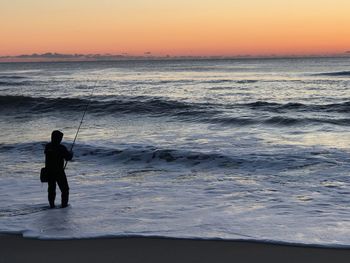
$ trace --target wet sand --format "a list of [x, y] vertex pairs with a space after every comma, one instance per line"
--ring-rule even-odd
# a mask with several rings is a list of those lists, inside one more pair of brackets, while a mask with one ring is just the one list
[[310, 263], [333, 262], [350, 262], [350, 249], [334, 248], [307, 247], [253, 242], [212, 240], [200, 240], [157, 238], [130, 237], [124, 238], [106, 238], [71, 240], [41, 240], [24, 238], [19, 235], [0, 235], [0, 248], [1, 246], [0, 259], [0, 263], [26, 262], [33, 263], [48, 262], [52, 263], [59, 262], [145, 262], [150, 262], [154, 263], [161, 262], [242, 262], [246, 263], [253, 262], [306, 262]]

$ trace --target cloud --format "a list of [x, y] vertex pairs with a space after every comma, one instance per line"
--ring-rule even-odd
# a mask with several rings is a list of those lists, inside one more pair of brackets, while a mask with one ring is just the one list
[[39, 54], [35, 53], [28, 55], [24, 55], [12, 56], [15, 58], [47, 58], [52, 59], [59, 58], [59, 59], [74, 58], [85, 57], [84, 55], [80, 54], [67, 54], [53, 53], [49, 52], [47, 53]]
[[101, 54], [65, 54], [48, 52], [40, 54], [36, 53], [30, 54], [25, 54], [14, 56], [0, 56], [0, 59], [4, 60], [23, 61], [71, 61], [92, 60], [106, 60], [121, 59], [130, 57], [124, 54], [123, 55]]
[[117, 54], [111, 54], [107, 53], [103, 54], [65, 54], [48, 52], [40, 54], [36, 53], [30, 54], [25, 54], [14, 56], [0, 56], [0, 60], [13, 61], [82, 61], [111, 60], [136, 59], [150, 58], [151, 52], [145, 52], [143, 56], [138, 56], [128, 55], [127, 53]]

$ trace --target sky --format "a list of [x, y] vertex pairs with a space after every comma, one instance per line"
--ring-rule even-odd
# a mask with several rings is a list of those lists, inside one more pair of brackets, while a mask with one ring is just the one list
[[40, 0], [0, 0], [0, 56], [50, 52], [67, 53], [103, 53], [141, 55], [150, 52], [154, 55], [216, 56], [257, 55], [298, 55], [343, 53], [350, 50], [350, 0], [344, 0], [147, 0], [60, 0], [56, 1]]

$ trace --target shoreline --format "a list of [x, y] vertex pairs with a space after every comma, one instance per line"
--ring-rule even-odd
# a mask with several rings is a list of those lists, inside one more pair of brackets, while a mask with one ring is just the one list
[[10, 234], [0, 234], [0, 246], [2, 247], [0, 255], [0, 262], [4, 263], [11, 262], [49, 262], [51, 263], [58, 262], [172, 262], [248, 262], [285, 262], [350, 262], [350, 248], [335, 248], [311, 246], [304, 246], [285, 244], [278, 244], [249, 241], [209, 240], [165, 238], [157, 237], [126, 237], [58, 240], [44, 240], [40, 239], [24, 238], [20, 235]]

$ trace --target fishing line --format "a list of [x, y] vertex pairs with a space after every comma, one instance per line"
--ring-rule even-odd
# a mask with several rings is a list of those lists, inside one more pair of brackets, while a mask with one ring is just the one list
[[[89, 107], [91, 103], [93, 94], [95, 89], [97, 85], [95, 84], [92, 89], [91, 92], [90, 97], [89, 95], [88, 101], [87, 103], [84, 111], [79, 125], [73, 141], [72, 145], [70, 149], [70, 151], [72, 151], [76, 141], [78, 135], [83, 122], [84, 118]], [[67, 165], [68, 161], [66, 161], [64, 167], [64, 171]]]

